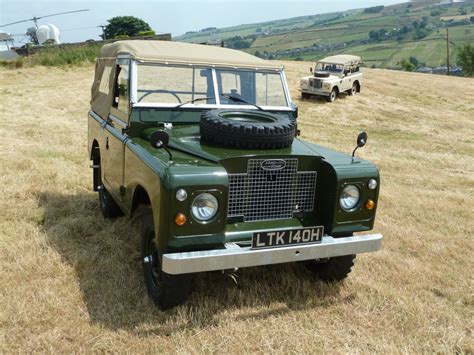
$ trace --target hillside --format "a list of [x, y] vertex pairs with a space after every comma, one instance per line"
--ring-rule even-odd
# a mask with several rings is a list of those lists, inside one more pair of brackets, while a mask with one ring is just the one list
[[446, 65], [446, 26], [450, 29], [451, 64], [456, 62], [456, 49], [462, 44], [474, 42], [474, 24], [470, 20], [474, 13], [474, 2], [465, 4], [455, 4], [448, 6], [437, 6], [423, 2], [421, 3], [408, 3], [378, 8], [362, 9], [336, 13], [308, 16], [220, 29], [212, 28], [198, 32], [189, 33], [175, 39], [184, 41], [197, 42], [224, 40], [227, 46], [238, 49], [270, 59], [282, 59], [315, 60], [330, 54], [347, 53], [361, 55], [366, 61], [368, 66], [387, 68], [398, 68], [400, 60], [414, 56], [423, 64], [430, 66]]
[[137, 221], [122, 218], [106, 222], [99, 213], [97, 195], [91, 189], [91, 172], [87, 155], [87, 116], [94, 65], [65, 69], [40, 67], [0, 71], [2, 106], [0, 113], [1, 126], [0, 223], [0, 353], [25, 352], [69, 352], [291, 353], [349, 352], [354, 353], [470, 353], [474, 352], [473, 336], [474, 302], [472, 290], [473, 253], [474, 125], [473, 79], [435, 76], [374, 69], [365, 71], [366, 80], [361, 96], [344, 97], [332, 104], [319, 100], [300, 101], [298, 92], [299, 78], [308, 72], [310, 62], [285, 62], [294, 103], [299, 104], [299, 125], [303, 138], [348, 153], [353, 150], [358, 131], [366, 130], [369, 135], [368, 144], [356, 154], [377, 163], [381, 173], [381, 193], [374, 232], [385, 235], [382, 252], [359, 256], [352, 273], [343, 285], [330, 285], [315, 281], [298, 264], [239, 270], [238, 285], [219, 273], [198, 275], [193, 295], [188, 303], [166, 313], [158, 311], [147, 297], [141, 272]]

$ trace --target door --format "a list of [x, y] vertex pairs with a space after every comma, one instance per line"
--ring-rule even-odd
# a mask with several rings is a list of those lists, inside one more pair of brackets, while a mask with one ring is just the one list
[[342, 80], [342, 86], [341, 84], [342, 90], [342, 91], [346, 91], [351, 89], [353, 84], [352, 79], [352, 74], [350, 68], [351, 67], [345, 66], [343, 70], [343, 74], [344, 76]]
[[105, 129], [105, 143], [104, 176], [105, 183], [111, 194], [118, 200], [122, 200], [123, 196], [124, 170], [124, 165], [125, 143], [128, 138], [127, 133], [130, 112], [129, 99], [129, 59], [118, 59], [115, 68], [114, 95], [112, 105]]

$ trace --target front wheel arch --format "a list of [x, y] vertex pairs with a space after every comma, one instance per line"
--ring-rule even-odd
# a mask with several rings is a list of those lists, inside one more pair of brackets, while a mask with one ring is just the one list
[[133, 194], [131, 211], [131, 215], [133, 215], [136, 210], [142, 205], [146, 206], [151, 205], [151, 201], [149, 195], [147, 191], [143, 186], [139, 185], [137, 185], [134, 190]]

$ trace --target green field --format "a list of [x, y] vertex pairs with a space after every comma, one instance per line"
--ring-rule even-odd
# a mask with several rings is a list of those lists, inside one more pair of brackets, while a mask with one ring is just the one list
[[[474, 42], [474, 24], [458, 23], [474, 14], [474, 2], [466, 4], [456, 4], [442, 7], [430, 5], [425, 2], [388, 6], [378, 13], [366, 13], [363, 9], [344, 12], [300, 17], [268, 22], [244, 25], [189, 34], [175, 38], [182, 41], [195, 42], [222, 40], [232, 48], [232, 39], [239, 35], [249, 43], [248, 48], [239, 48], [249, 53], [263, 56], [270, 59], [298, 59], [313, 61], [328, 55], [343, 53], [361, 55], [369, 66], [388, 68], [398, 68], [400, 60], [415, 57], [421, 62], [429, 66], [446, 65], [446, 26], [449, 25], [450, 37], [450, 63], [456, 63], [456, 51], [461, 45]], [[368, 40], [370, 31], [386, 31], [384, 38]], [[424, 23], [423, 35], [418, 38], [416, 24]], [[408, 33], [401, 37], [394, 35], [404, 27], [408, 29]], [[451, 19], [458, 22], [447, 22]]]

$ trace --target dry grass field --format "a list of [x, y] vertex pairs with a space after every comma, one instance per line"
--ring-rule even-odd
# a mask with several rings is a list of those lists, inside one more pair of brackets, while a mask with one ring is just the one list
[[308, 72], [311, 63], [287, 62], [286, 67], [294, 101], [301, 107], [299, 121], [303, 138], [350, 153], [358, 132], [365, 129], [369, 135], [368, 145], [357, 154], [378, 164], [382, 175], [381, 195], [375, 231], [385, 235], [382, 252], [359, 256], [350, 276], [343, 285], [329, 285], [315, 281], [296, 264], [239, 270], [238, 286], [229, 278], [216, 273], [198, 275], [193, 295], [188, 303], [168, 312], [160, 312], [147, 297], [142, 279], [136, 221], [123, 219], [105, 221], [99, 213], [96, 194], [91, 191], [91, 173], [86, 149], [87, 121], [93, 65], [64, 69], [42, 67], [14, 70], [0, 70], [0, 212], [0, 353], [40, 351], [44, 352], [101, 351], [213, 353], [222, 352], [308, 353], [313, 352], [449, 352], [474, 353], [473, 215], [474, 189], [474, 79], [433, 76], [381, 70], [365, 70], [366, 82], [361, 95], [342, 98], [331, 105], [319, 100], [300, 100], [297, 90], [300, 77]]

